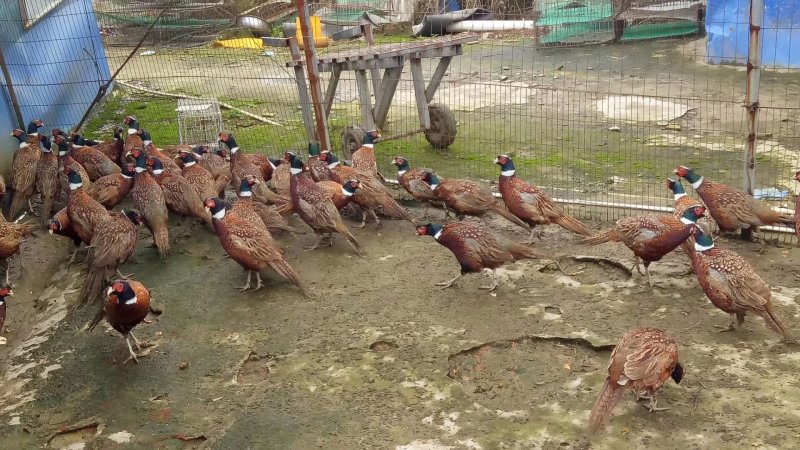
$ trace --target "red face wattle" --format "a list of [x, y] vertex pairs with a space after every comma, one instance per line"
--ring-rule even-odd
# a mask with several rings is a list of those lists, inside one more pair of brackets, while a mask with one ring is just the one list
[[319, 157], [321, 161], [327, 161], [328, 159], [327, 155], [329, 154], [326, 152], [322, 152]]
[[112, 289], [117, 292], [120, 293], [124, 290], [124, 287], [122, 283], [115, 283], [112, 285]]
[[417, 227], [416, 231], [419, 236], [427, 235], [427, 227], [421, 226], [419, 227]]
[[670, 179], [667, 179], [666, 182], [667, 188], [671, 190], [674, 184], [674, 181]]
[[694, 208], [694, 214], [699, 217], [703, 216], [704, 215], [706, 210], [705, 207], [701, 206], [699, 206]]
[[216, 202], [211, 198], [210, 198], [206, 200], [205, 205], [208, 208], [213, 208], [216, 206]]
[[674, 170], [674, 173], [680, 176], [680, 177], [684, 177], [686, 176], [688, 172], [686, 167], [682, 166], [680, 166]]
[[229, 135], [227, 133], [221, 132], [223, 133], [219, 133], [219, 139], [223, 141], [226, 141], [228, 139]]

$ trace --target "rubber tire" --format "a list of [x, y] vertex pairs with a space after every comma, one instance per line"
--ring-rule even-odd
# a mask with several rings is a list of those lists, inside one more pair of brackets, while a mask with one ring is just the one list
[[445, 149], [451, 145], [455, 140], [457, 132], [456, 121], [454, 115], [445, 105], [437, 104], [432, 104], [428, 106], [431, 125], [429, 129], [424, 132], [426, 139], [431, 146], [438, 149]]
[[356, 124], [353, 124], [346, 126], [342, 133], [342, 158], [349, 161], [352, 157], [352, 153], [356, 150], [361, 147], [366, 131], [364, 128]]

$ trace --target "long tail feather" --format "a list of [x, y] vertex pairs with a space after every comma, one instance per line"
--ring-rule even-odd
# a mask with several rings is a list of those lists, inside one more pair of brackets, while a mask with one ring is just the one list
[[31, 186], [23, 191], [16, 190], [14, 193], [10, 208], [9, 209], [9, 218], [13, 219], [28, 205], [28, 201], [32, 195], [33, 191], [33, 186]]
[[775, 313], [771, 306], [768, 306], [766, 310], [761, 314], [769, 328], [785, 337], [786, 339], [794, 341], [794, 338], [790, 332], [781, 320]]
[[257, 196], [260, 201], [273, 204], [282, 205], [288, 202], [291, 202], [291, 199], [287, 198], [276, 193], [267, 187], [262, 183], [258, 184], [254, 192]]
[[48, 224], [51, 217], [52, 217], [53, 211], [54, 200], [52, 195], [44, 195], [43, 193], [42, 197], [41, 216], [41, 220], [44, 225]]
[[339, 233], [344, 235], [353, 247], [358, 251], [362, 248], [356, 238], [354, 237], [345, 223], [341, 220], [337, 220], [336, 225], [336, 229]]
[[380, 212], [384, 215], [391, 218], [405, 220], [409, 221], [413, 223], [413, 219], [409, 213], [397, 203], [394, 199], [387, 195], [387, 197], [381, 203], [382, 208]]
[[105, 313], [104, 306], [101, 306], [99, 310], [94, 317], [87, 327], [87, 331], [91, 332], [103, 319], [105, 315]]
[[530, 227], [524, 222], [504, 207], [497, 203], [495, 203], [490, 207], [493, 211], [502, 216], [513, 223], [527, 230], [530, 230]]
[[531, 259], [542, 259], [551, 258], [529, 246], [520, 244], [509, 240], [512, 244], [507, 249], [515, 258], [520, 259], [524, 258]]
[[599, 396], [591, 411], [589, 421], [589, 433], [595, 433], [603, 427], [609, 418], [611, 412], [625, 391], [620, 387], [607, 378], [603, 386]]
[[300, 288], [305, 293], [304, 287], [296, 271], [283, 259], [281, 259], [274, 261], [270, 262], [270, 267], [277, 273], [281, 276]]
[[158, 224], [150, 229], [153, 236], [154, 242], [159, 251], [161, 257], [165, 257], [169, 254], [170, 250], [170, 246], [168, 230], [166, 223], [162, 224]]
[[615, 242], [619, 241], [619, 237], [617, 235], [616, 230], [612, 228], [601, 232], [583, 239], [580, 242], [587, 245], [597, 245], [608, 242]]
[[83, 305], [92, 303], [92, 302], [101, 297], [102, 293], [103, 285], [105, 281], [105, 270], [96, 270], [91, 266], [92, 258], [90, 255], [86, 279], [78, 303]]
[[584, 224], [575, 218], [565, 214], [563, 214], [554, 219], [554, 223], [571, 232], [585, 236], [591, 235], [591, 230]]

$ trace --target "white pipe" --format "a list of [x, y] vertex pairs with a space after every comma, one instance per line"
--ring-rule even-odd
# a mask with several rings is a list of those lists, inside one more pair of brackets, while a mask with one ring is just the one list
[[466, 20], [453, 23], [446, 27], [446, 31], [451, 33], [472, 31], [477, 32], [500, 31], [509, 30], [533, 29], [536, 23], [532, 20]]

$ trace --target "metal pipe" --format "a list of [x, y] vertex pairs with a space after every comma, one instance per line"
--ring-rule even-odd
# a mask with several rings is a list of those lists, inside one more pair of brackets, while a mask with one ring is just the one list
[[[746, 105], [749, 122], [747, 139], [745, 145], [743, 188], [746, 193], [753, 195], [756, 173], [755, 169], [756, 159], [757, 124], [759, 108], [759, 93], [761, 69], [761, 28], [763, 23], [764, 9], [764, 0], [750, 0], [749, 23], [749, 39], [746, 86]], [[751, 229], [743, 229], [741, 233], [743, 238], [750, 240], [752, 233]]]
[[2, 72], [9, 95], [11, 104], [17, 119], [19, 129], [25, 129], [25, 124], [13, 84], [12, 79], [5, 60], [3, 49], [0, 46], [0, 69]]
[[322, 151], [331, 150], [330, 138], [328, 132], [327, 119], [323, 105], [322, 98], [322, 92], [315, 46], [314, 37], [311, 29], [309, 9], [305, 0], [297, 0], [298, 16], [299, 14], [301, 35], [303, 36], [303, 44], [312, 104], [316, 121], [316, 130]]

